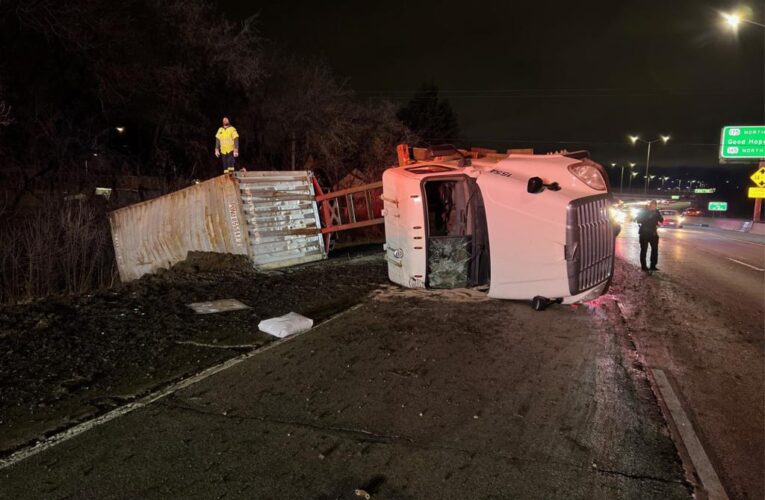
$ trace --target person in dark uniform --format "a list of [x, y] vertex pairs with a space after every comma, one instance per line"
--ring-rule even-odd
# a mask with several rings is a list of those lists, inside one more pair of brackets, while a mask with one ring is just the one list
[[[658, 270], [657, 266], [658, 258], [658, 248], [659, 238], [657, 230], [658, 225], [663, 222], [663, 218], [661, 214], [657, 209], [657, 205], [656, 201], [651, 201], [648, 206], [636, 219], [639, 226], [640, 255], [641, 269], [644, 271], [654, 271]], [[646, 256], [649, 244], [651, 248], [650, 269], [646, 264]]]

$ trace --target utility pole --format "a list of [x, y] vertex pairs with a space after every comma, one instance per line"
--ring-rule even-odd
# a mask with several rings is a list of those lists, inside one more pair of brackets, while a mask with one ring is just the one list
[[[758, 222], [761, 220], [762, 210], [762, 198], [755, 198], [753, 217], [753, 222]], [[765, 167], [765, 160], [761, 160], [759, 163], [759, 167], [761, 168]]]

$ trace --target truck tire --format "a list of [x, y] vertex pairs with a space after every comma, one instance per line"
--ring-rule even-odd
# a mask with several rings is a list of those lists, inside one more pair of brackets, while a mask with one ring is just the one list
[[537, 296], [532, 299], [532, 308], [537, 311], [543, 311], [549, 306], [551, 302], [546, 297]]

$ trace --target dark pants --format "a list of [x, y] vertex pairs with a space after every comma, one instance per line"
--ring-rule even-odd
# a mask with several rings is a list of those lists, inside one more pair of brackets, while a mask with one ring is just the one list
[[225, 154], [221, 154], [221, 158], [224, 170], [235, 167], [235, 159], [233, 153], [233, 152]]
[[640, 248], [640, 256], [641, 268], [645, 270], [649, 267], [646, 264], [646, 256], [649, 244], [651, 248], [651, 255], [650, 259], [651, 263], [651, 268], [655, 268], [658, 261], [658, 250], [659, 238], [658, 234], [639, 234]]

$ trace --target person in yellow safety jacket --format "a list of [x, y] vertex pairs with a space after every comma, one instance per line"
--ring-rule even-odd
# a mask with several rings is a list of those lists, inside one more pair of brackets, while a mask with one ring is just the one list
[[223, 117], [222, 122], [222, 127], [219, 128], [215, 136], [216, 141], [215, 150], [215, 156], [221, 158], [224, 168], [224, 172], [233, 171], [235, 166], [235, 160], [239, 155], [239, 136], [235, 127], [231, 126], [230, 121], [228, 117]]

